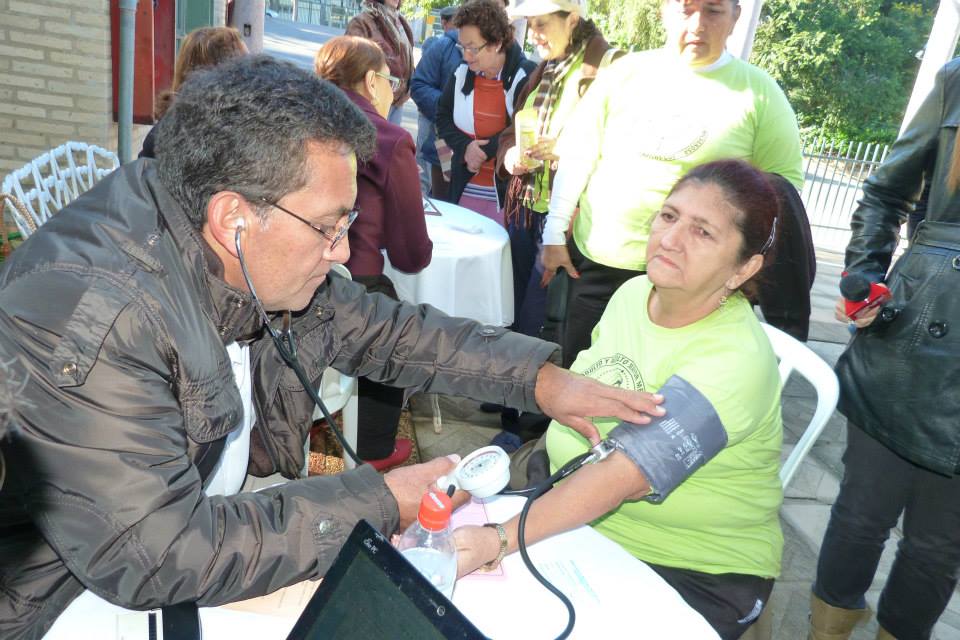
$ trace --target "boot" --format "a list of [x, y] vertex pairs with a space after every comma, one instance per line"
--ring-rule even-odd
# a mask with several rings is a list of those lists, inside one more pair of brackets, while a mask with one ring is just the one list
[[810, 628], [807, 640], [847, 640], [857, 624], [869, 618], [869, 609], [847, 609], [831, 606], [811, 593], [811, 605]]
[[897, 640], [895, 636], [889, 632], [885, 630], [882, 626], [879, 626], [876, 636], [876, 640]]

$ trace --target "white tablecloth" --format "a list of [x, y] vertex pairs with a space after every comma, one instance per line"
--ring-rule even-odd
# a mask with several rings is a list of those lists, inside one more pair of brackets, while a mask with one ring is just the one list
[[471, 318], [485, 324], [507, 326], [513, 322], [513, 286], [511, 254], [508, 235], [505, 229], [491, 219], [459, 206], [435, 200], [430, 200], [442, 214], [426, 216], [428, 234], [433, 242], [432, 262], [418, 274], [408, 274], [395, 270], [387, 259], [383, 271], [394, 284], [400, 299], [409, 302], [430, 304], [452, 316]]
[[[679, 594], [646, 565], [589, 527], [581, 527], [527, 547], [535, 566], [571, 599], [576, 611], [576, 622], [571, 638], [642, 638], [646, 640], [719, 640], [715, 632], [700, 615], [684, 602]], [[567, 613], [560, 601], [540, 585], [525, 567], [518, 552], [506, 557], [498, 574], [476, 574], [460, 579], [455, 586], [453, 602], [485, 635], [496, 640], [555, 638], [566, 625]], [[134, 613], [106, 603], [87, 591], [69, 606], [46, 636], [44, 640], [128, 640], [117, 633], [118, 619]], [[271, 615], [221, 608], [200, 608], [200, 615], [204, 638], [255, 638], [259, 640], [284, 640], [294, 625], [297, 615], [284, 612]], [[472, 505], [453, 514], [455, 525], [506, 521], [520, 510], [524, 499], [516, 497], [496, 497], [482, 507]], [[297, 593], [296, 598], [305, 602], [310, 593]]]
[[[576, 612], [576, 623], [570, 638], [642, 638], [646, 640], [717, 640], [717, 634], [701, 615], [689, 607], [677, 592], [644, 563], [631, 555], [618, 545], [589, 527], [581, 527], [527, 547], [531, 559], [540, 572], [571, 599]], [[504, 558], [502, 576], [471, 575], [459, 580], [455, 587], [453, 602], [486, 636], [499, 640], [513, 638], [534, 639], [556, 637], [567, 624], [567, 613], [563, 604], [530, 574], [518, 552]], [[524, 499], [516, 497], [497, 497], [485, 505], [487, 520], [502, 523], [520, 511]]]

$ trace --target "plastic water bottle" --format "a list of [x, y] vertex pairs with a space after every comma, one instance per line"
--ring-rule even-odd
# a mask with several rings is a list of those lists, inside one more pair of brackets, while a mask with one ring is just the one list
[[398, 548], [406, 559], [436, 588], [448, 598], [452, 598], [457, 571], [457, 552], [452, 532], [449, 526], [452, 509], [452, 501], [445, 493], [432, 491], [425, 494], [421, 501], [417, 521], [410, 525], [403, 534], [398, 544]]

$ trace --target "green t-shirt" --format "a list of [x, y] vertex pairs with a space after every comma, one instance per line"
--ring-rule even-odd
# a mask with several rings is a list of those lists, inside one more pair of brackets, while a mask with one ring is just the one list
[[627, 55], [601, 73], [564, 128], [561, 144], [565, 151], [564, 171], [571, 170], [590, 177], [580, 198], [580, 212], [574, 223], [574, 239], [585, 256], [598, 263], [617, 268], [645, 270], [650, 220], [676, 181], [693, 167], [717, 159], [743, 159], [762, 170], [779, 174], [799, 188], [803, 181], [801, 148], [796, 117], [781, 89], [767, 73], [728, 54], [707, 70], [693, 70], [676, 57], [660, 50]]
[[[635, 556], [652, 564], [691, 569], [711, 574], [734, 573], [771, 577], [778, 576], [783, 542], [778, 516], [783, 494], [778, 474], [782, 439], [779, 372], [773, 351], [748, 301], [739, 293], [703, 320], [675, 330], [654, 325], [647, 314], [647, 302], [652, 286], [645, 275], [626, 282], [614, 295], [594, 332], [592, 347], [581, 352], [571, 369], [612, 385], [655, 393], [671, 375], [679, 375], [700, 391], [713, 404], [728, 435], [728, 446], [657, 505], [643, 501], [626, 502], [592, 524], [595, 529], [618, 543]], [[578, 433], [554, 421], [547, 432], [547, 448], [553, 470], [590, 447]], [[594, 421], [603, 436], [619, 422], [609, 419]]]

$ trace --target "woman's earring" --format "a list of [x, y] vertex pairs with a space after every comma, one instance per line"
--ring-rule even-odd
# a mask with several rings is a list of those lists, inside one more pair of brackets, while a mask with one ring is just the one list
[[727, 302], [728, 301], [728, 297], [726, 295], [722, 295], [719, 300], [719, 302], [720, 306], [724, 306]]

